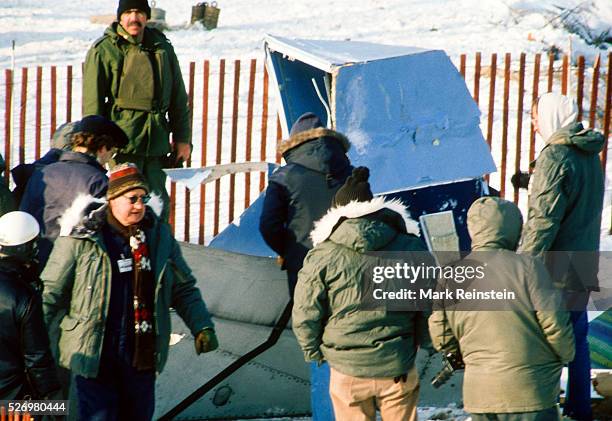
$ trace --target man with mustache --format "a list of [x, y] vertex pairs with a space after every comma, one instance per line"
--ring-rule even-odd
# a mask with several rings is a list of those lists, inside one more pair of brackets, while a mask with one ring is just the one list
[[[116, 163], [134, 162], [145, 177], [152, 192], [162, 197], [164, 204], [162, 219], [167, 220], [169, 213], [169, 197], [165, 187], [166, 178], [163, 168], [167, 166], [176, 166], [187, 160], [191, 153], [191, 112], [178, 60], [171, 44], [160, 31], [146, 26], [151, 10], [146, 0], [120, 0], [117, 10], [117, 20], [108, 27], [102, 37], [96, 40], [88, 52], [84, 69], [83, 100], [83, 115], [95, 114], [104, 116], [118, 124], [130, 140], [127, 146], [121, 149], [115, 159]], [[172, 144], [169, 140], [172, 132]]]

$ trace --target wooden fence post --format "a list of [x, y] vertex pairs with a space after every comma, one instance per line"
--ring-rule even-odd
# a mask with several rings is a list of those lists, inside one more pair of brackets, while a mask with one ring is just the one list
[[[232, 118], [231, 141], [231, 149], [230, 162], [235, 163], [237, 159], [237, 139], [238, 117], [239, 95], [241, 64], [240, 60], [234, 60], [234, 76], [233, 97]], [[235, 183], [236, 175], [231, 173], [230, 178], [229, 205], [228, 220], [228, 224], [234, 221], [235, 193]]]
[[[519, 82], [517, 104], [517, 116], [515, 162], [514, 169], [515, 174], [519, 172], [520, 170], [522, 147], [522, 130], [523, 122], [525, 85], [525, 72], [526, 54], [521, 52], [519, 64]], [[519, 189], [514, 187], [513, 198], [514, 203], [518, 205], [519, 199]]]
[[11, 158], [11, 143], [12, 113], [13, 79], [13, 73], [11, 69], [6, 69], [5, 73], [5, 146], [4, 154], [5, 164], [4, 174], [5, 182], [8, 184], [10, 178]]
[[26, 138], [25, 140], [26, 126], [27, 95], [28, 73], [28, 68], [22, 68], [21, 87], [20, 110], [20, 118], [19, 141], [19, 164], [25, 163], [25, 158]]
[[[208, 132], [208, 110], [209, 88], [210, 61], [206, 60], [204, 61], [203, 82], [202, 105], [202, 127], [201, 150], [201, 166], [203, 167], [207, 166], [207, 154]], [[199, 244], [205, 244], [205, 233], [206, 193], [206, 184], [202, 184], [200, 187], [200, 194], [199, 235]]]
[[[249, 84], [248, 88], [247, 111], [246, 132], [245, 161], [250, 162], [252, 158], [252, 133], [253, 129], [254, 95], [256, 71], [256, 59], [251, 59], [250, 63]], [[251, 174], [252, 173], [247, 172], [245, 175], [245, 197], [244, 210], [250, 206]]]
[[[223, 119], [224, 91], [225, 67], [225, 59], [221, 59], [219, 66], [219, 85], [218, 104], [217, 127], [216, 161], [217, 166], [221, 164], [222, 152], [222, 141]], [[215, 236], [219, 233], [220, 193], [220, 181], [218, 178], [215, 182], [215, 191], [213, 233]]]

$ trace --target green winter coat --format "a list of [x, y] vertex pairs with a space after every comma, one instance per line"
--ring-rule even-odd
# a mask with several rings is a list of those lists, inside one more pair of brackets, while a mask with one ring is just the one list
[[166, 155], [170, 151], [169, 133], [172, 132], [174, 141], [187, 143], [191, 142], [191, 113], [179, 64], [172, 45], [162, 33], [156, 29], [146, 28], [142, 43], [139, 44], [116, 22], [107, 28], [104, 35], [94, 43], [88, 52], [84, 67], [83, 100], [83, 115], [97, 114], [102, 115], [117, 123], [125, 132], [130, 142], [121, 152], [141, 156], [158, 157]]
[[[428, 321], [433, 344], [436, 349], [453, 352], [460, 351], [466, 366], [463, 387], [464, 408], [471, 413], [508, 413], [538, 411], [552, 407], [557, 404], [562, 366], [574, 358], [574, 337], [567, 312], [554, 311], [560, 304], [560, 294], [551, 293], [554, 289], [546, 269], [539, 259], [514, 253], [521, 230], [521, 213], [513, 203], [496, 198], [487, 197], [477, 200], [469, 210], [467, 223], [472, 240], [473, 252], [465, 259], [486, 268], [483, 280], [489, 287], [493, 281], [496, 290], [509, 289], [517, 294], [516, 311], [455, 311], [448, 309], [434, 311]], [[478, 286], [476, 279], [471, 285]]]
[[[43, 310], [56, 357], [61, 366], [72, 370], [74, 374], [90, 378], [97, 376], [99, 368], [111, 292], [111, 262], [106, 252], [101, 233], [88, 231], [80, 234], [73, 230], [71, 236], [60, 236], [56, 241], [48, 262], [41, 276], [44, 285], [43, 300]], [[189, 328], [194, 336], [205, 327], [214, 327], [200, 292], [195, 285], [196, 281], [183, 258], [178, 244], [173, 237], [167, 224], [160, 222], [148, 208], [145, 218], [150, 226], [144, 229], [149, 247], [150, 257], [156, 283], [155, 291], [156, 371], [161, 373], [167, 360], [171, 330], [170, 307], [174, 308]]]
[[[420, 312], [394, 312], [382, 310], [359, 310], [363, 273], [375, 257], [363, 254], [374, 251], [417, 251], [426, 250], [418, 237], [418, 225], [408, 216], [404, 207], [398, 202], [385, 202], [383, 198], [376, 198], [369, 202], [354, 202], [346, 206], [332, 209], [316, 224], [311, 236], [315, 246], [307, 255], [299, 275], [294, 297], [293, 319], [293, 330], [305, 356], [306, 361], [326, 361], [335, 369], [345, 374], [360, 377], [393, 377], [406, 373], [413, 365], [418, 345], [428, 344], [427, 315]], [[335, 225], [347, 216], [351, 217], [342, 222], [334, 229]]]
[[[584, 128], [579, 122], [558, 130], [552, 135], [537, 159], [530, 188], [527, 220], [524, 227], [520, 251], [539, 254], [548, 251], [598, 251], [599, 247], [604, 188], [604, 177], [598, 154], [604, 147], [604, 138], [600, 133]], [[563, 279], [553, 279], [560, 285], [573, 290], [598, 289], [597, 276], [580, 276], [575, 272], [570, 271]], [[580, 264], [584, 265], [584, 252]], [[586, 272], [578, 268], [577, 272]]]

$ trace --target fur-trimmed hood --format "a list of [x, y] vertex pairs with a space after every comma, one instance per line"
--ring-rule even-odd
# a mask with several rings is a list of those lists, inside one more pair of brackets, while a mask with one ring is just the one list
[[[90, 195], [81, 194], [75, 199], [70, 207], [66, 209], [59, 221], [60, 229], [60, 235], [65, 237], [69, 236], [79, 238], [90, 237], [98, 232], [105, 220], [106, 210], [108, 206], [108, 201], [104, 198], [96, 198]], [[151, 195], [151, 199], [147, 205], [145, 220], [148, 214], [154, 214], [159, 217], [163, 208], [163, 202], [159, 196], [155, 195]]]
[[367, 202], [360, 202], [354, 201], [342, 207], [331, 208], [321, 219], [314, 224], [314, 228], [311, 232], [310, 237], [315, 247], [329, 238], [340, 223], [347, 219], [354, 219], [359, 218], [379, 212], [384, 210], [388, 210], [398, 215], [404, 225], [403, 229], [404, 233], [419, 236], [420, 230], [417, 222], [410, 217], [406, 208], [400, 200], [396, 199], [388, 200], [384, 197], [377, 197]]
[[333, 130], [321, 127], [303, 131], [296, 134], [287, 139], [282, 140], [277, 147], [277, 152], [283, 155], [290, 150], [309, 141], [317, 139], [321, 137], [326, 137], [334, 139], [340, 142], [346, 154], [350, 148], [350, 143], [347, 137], [341, 133]]

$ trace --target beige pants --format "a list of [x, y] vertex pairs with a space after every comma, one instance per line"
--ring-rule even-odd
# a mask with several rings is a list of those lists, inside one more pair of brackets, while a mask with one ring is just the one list
[[408, 373], [406, 382], [400, 381], [396, 384], [393, 378], [363, 378], [346, 375], [330, 367], [330, 392], [336, 420], [341, 421], [374, 421], [376, 417], [376, 409], [379, 408], [383, 421], [417, 421], [417, 405], [419, 386], [418, 375], [415, 365]]

